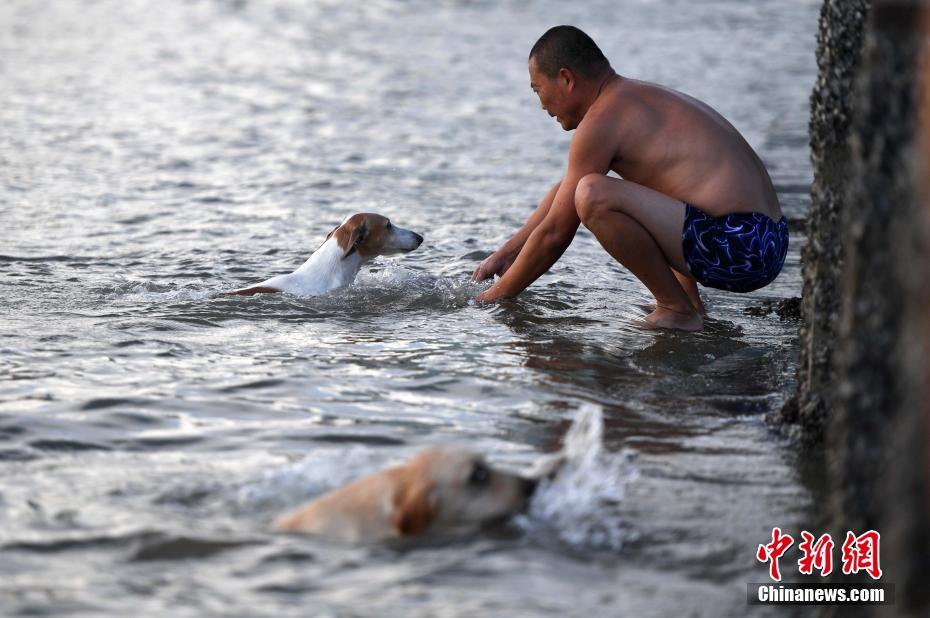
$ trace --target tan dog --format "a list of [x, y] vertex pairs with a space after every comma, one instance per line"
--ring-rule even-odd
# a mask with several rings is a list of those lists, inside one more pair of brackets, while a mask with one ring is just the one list
[[352, 283], [362, 265], [376, 256], [412, 251], [422, 243], [423, 237], [416, 233], [393, 225], [386, 217], [373, 213], [358, 213], [349, 217], [328, 234], [323, 244], [296, 270], [290, 274], [276, 276], [249, 287], [224, 293], [219, 296], [239, 295], [248, 297], [257, 294], [284, 292], [302, 296], [310, 296], [323, 294]]
[[379, 541], [420, 535], [430, 532], [477, 526], [509, 517], [523, 510], [536, 486], [537, 481], [490, 468], [481, 457], [461, 448], [451, 447], [436, 447], [421, 453], [401, 465], [358, 480], [324, 495], [277, 519], [274, 526], [285, 531], [315, 534], [343, 542]]

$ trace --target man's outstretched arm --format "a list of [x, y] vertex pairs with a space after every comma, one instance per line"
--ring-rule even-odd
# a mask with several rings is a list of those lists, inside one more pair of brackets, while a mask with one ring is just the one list
[[589, 173], [605, 174], [609, 169], [612, 153], [610, 140], [604, 139], [602, 128], [596, 120], [579, 126], [570, 146], [567, 174], [558, 187], [551, 206], [545, 215], [528, 236], [515, 260], [498, 281], [477, 298], [483, 301], [492, 301], [517, 295], [551, 268], [571, 243], [580, 223], [575, 204], [575, 191], [580, 180]]
[[495, 275], [503, 276], [514, 262], [529, 237], [539, 224], [544, 220], [550, 209], [556, 194], [561, 184], [561, 180], [552, 187], [525, 223], [514, 235], [489, 257], [482, 261], [472, 274], [472, 281], [479, 282], [492, 277]]
[[574, 193], [581, 176], [566, 176], [559, 186], [551, 206], [545, 216], [528, 236], [512, 265], [493, 286], [478, 296], [479, 301], [492, 301], [517, 295], [549, 269], [571, 244], [580, 221], [576, 212], [574, 202]]

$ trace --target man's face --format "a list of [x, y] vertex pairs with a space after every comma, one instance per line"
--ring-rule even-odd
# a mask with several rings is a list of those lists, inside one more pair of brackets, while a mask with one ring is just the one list
[[564, 130], [569, 131], [577, 128], [578, 122], [573, 116], [570, 103], [570, 91], [568, 82], [562, 74], [557, 75], [551, 78], [539, 71], [536, 65], [535, 58], [531, 58], [528, 66], [532, 89], [538, 96], [542, 107], [551, 116], [555, 117]]

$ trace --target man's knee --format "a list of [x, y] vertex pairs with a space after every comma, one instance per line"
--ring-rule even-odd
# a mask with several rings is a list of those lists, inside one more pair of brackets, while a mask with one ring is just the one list
[[606, 177], [600, 174], [592, 173], [583, 177], [577, 185], [574, 196], [576, 211], [580, 219], [586, 226], [597, 217], [606, 206], [605, 187]]

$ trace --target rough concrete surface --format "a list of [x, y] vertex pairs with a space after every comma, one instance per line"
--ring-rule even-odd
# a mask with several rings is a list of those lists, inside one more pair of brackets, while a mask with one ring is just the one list
[[873, 2], [824, 0], [818, 40], [819, 78], [812, 97], [810, 134], [814, 172], [808, 246], [803, 255], [804, 278], [798, 394], [794, 406], [783, 409], [783, 420], [797, 425], [807, 445], [823, 445], [830, 470], [830, 527], [836, 535], [877, 529], [882, 535], [883, 582], [896, 584], [895, 606], [825, 607], [825, 615], [862, 616], [925, 616], [930, 608], [930, 407], [927, 403], [930, 347], [930, 233], [928, 227], [926, 180], [930, 175], [930, 111], [920, 121], [920, 76], [927, 70], [925, 13], [930, 11], [921, 0], [877, 0]]
[[825, 0], [821, 9], [817, 45], [818, 77], [811, 98], [811, 116], [809, 128], [814, 179], [811, 191], [812, 202], [808, 216], [808, 241], [802, 253], [803, 286], [801, 308], [802, 321], [797, 393], [782, 410], [784, 421], [799, 424], [801, 437], [809, 444], [819, 444], [822, 440], [828, 409], [832, 408], [831, 387], [835, 382], [833, 358], [839, 320], [841, 275], [844, 262], [839, 218], [846, 200], [850, 163], [849, 130], [852, 114], [853, 88], [858, 69], [865, 22], [870, 4], [869, 0]]

